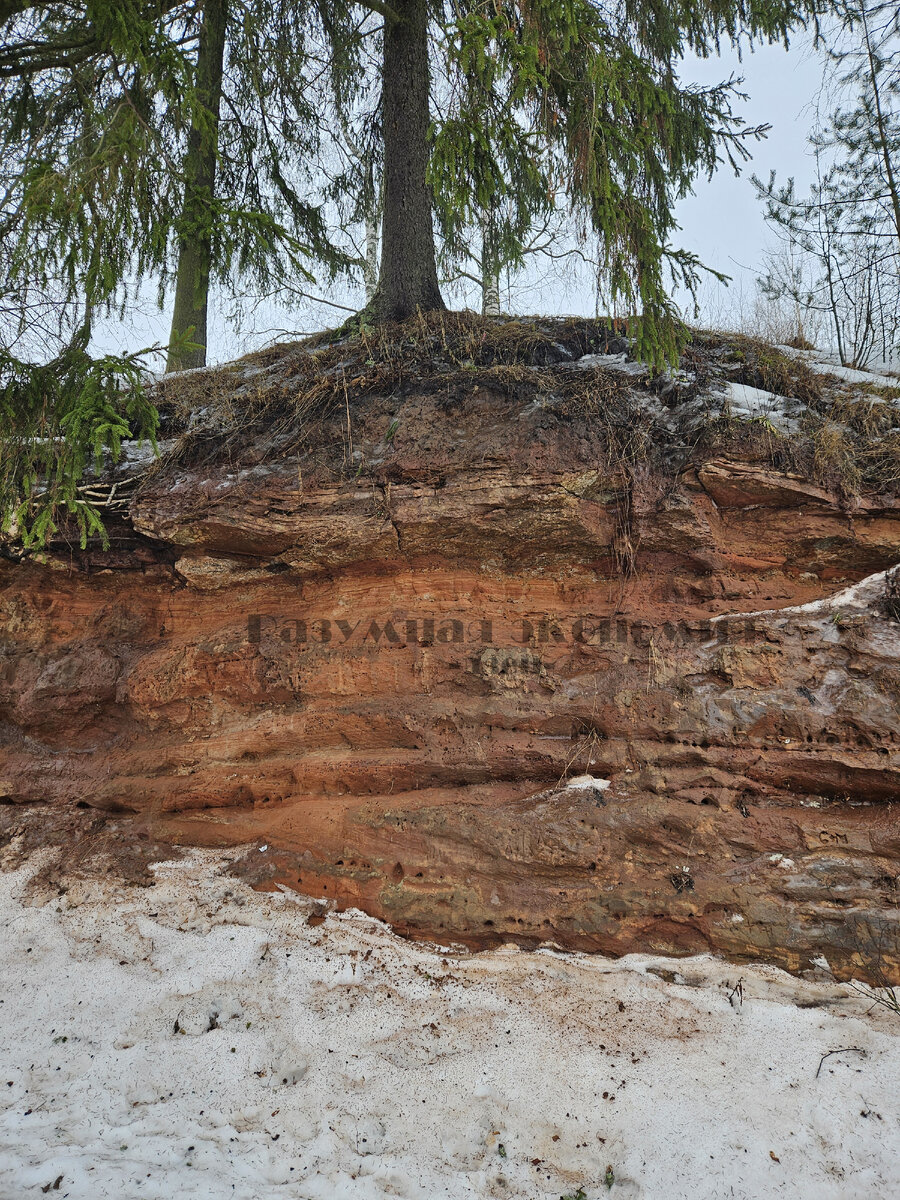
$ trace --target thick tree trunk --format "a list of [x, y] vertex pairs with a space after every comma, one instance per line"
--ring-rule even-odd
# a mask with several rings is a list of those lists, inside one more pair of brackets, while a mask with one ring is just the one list
[[226, 0], [205, 0], [199, 39], [197, 70], [197, 95], [206, 114], [191, 124], [185, 161], [185, 195], [179, 231], [179, 255], [170, 343], [193, 328], [190, 340], [198, 344], [200, 349], [180, 354], [169, 350], [167, 372], [206, 365], [208, 295], [211, 269], [213, 209], [218, 143], [218, 130], [226, 33]]
[[417, 312], [444, 308], [437, 277], [432, 216], [432, 198], [426, 180], [428, 161], [427, 131], [429, 122], [428, 13], [427, 0], [398, 0], [392, 6], [400, 20], [385, 22], [383, 102], [384, 140], [384, 198], [381, 264], [378, 288], [368, 310], [374, 321], [403, 320]]

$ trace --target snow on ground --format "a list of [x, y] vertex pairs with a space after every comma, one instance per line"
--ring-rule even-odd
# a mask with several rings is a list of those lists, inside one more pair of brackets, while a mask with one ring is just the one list
[[628, 354], [623, 352], [618, 354], [587, 354], [580, 357], [572, 366], [582, 369], [591, 369], [598, 367], [619, 372], [636, 377], [647, 375], [648, 371], [646, 364], [629, 358]]
[[798, 427], [797, 417], [803, 407], [796, 400], [744, 384], [731, 381], [722, 381], [721, 386], [725, 394], [724, 401], [725, 407], [729, 414], [742, 419], [765, 420], [780, 432], [789, 434], [795, 432]]
[[842, 365], [836, 355], [815, 350], [811, 351], [801, 350], [785, 345], [780, 345], [776, 348], [787, 356], [802, 360], [815, 372], [832, 376], [853, 383], [869, 383], [877, 387], [900, 387], [900, 377], [896, 371], [890, 372], [887, 364], [876, 364], [881, 370], [861, 370]]
[[645, 1197], [653, 1200], [789, 1197], [793, 1200], [883, 1198], [900, 1195], [900, 1022], [841, 985], [798, 981], [770, 967], [737, 968], [708, 957], [674, 960], [635, 955], [620, 961], [510, 948], [472, 956], [400, 941], [382, 924], [352, 912], [309, 925], [312, 902], [286, 895], [259, 895], [224, 874], [223, 857], [194, 851], [183, 861], [158, 864], [151, 889], [103, 881], [74, 881], [63, 895], [28, 891], [34, 865], [0, 876], [0, 1092], [0, 1198], [13, 1200], [42, 1194], [91, 1200], [157, 1200], [443, 1198]]

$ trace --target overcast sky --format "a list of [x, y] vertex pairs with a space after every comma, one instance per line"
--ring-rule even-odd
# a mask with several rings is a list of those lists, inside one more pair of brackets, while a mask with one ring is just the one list
[[[682, 246], [695, 251], [706, 264], [734, 277], [728, 292], [736, 299], [753, 296], [756, 274], [767, 246], [777, 243], [763, 220], [763, 208], [749, 179], [753, 172], [765, 181], [774, 168], [782, 180], [793, 175], [802, 194], [814, 178], [807, 140], [814, 121], [813, 104], [822, 84], [823, 60], [813, 49], [810, 38], [797, 37], [788, 51], [780, 47], [766, 47], [740, 61], [734, 56], [691, 63], [691, 79], [706, 85], [728, 77], [729, 71], [744, 77], [749, 100], [738, 109], [750, 127], [769, 123], [772, 127], [766, 139], [751, 146], [753, 158], [737, 179], [726, 163], [711, 181], [698, 183], [695, 195], [680, 203], [678, 210]], [[727, 305], [730, 298], [711, 286], [705, 298], [711, 308], [719, 301]]]
[[[706, 264], [734, 277], [728, 290], [712, 282], [704, 288], [702, 323], [724, 324], [726, 315], [751, 311], [755, 292], [755, 272], [760, 268], [766, 247], [775, 244], [749, 178], [752, 172], [765, 179], [773, 168], [780, 177], [795, 176], [799, 190], [806, 190], [812, 175], [807, 140], [813, 121], [811, 106], [821, 86], [823, 63], [806, 36], [796, 36], [789, 51], [771, 46], [744, 57], [743, 63], [733, 54], [687, 64], [683, 73], [689, 81], [707, 85], [725, 79], [732, 73], [745, 79], [743, 87], [750, 99], [737, 109], [749, 125], [772, 124], [767, 139], [752, 146], [753, 159], [737, 179], [726, 163], [711, 181], [699, 180], [695, 194], [679, 204], [677, 214], [682, 230], [677, 243], [697, 253]], [[242, 315], [240, 330], [228, 325], [216, 304], [211, 317], [209, 361], [225, 361], [273, 339], [337, 324], [348, 314], [322, 307], [305, 313], [284, 313], [266, 305]], [[129, 322], [106, 321], [96, 348], [109, 351], [130, 350], [167, 340], [169, 313], [157, 310], [150, 288], [147, 297]], [[593, 314], [595, 302], [589, 286], [565, 279], [548, 279], [540, 286], [520, 293], [516, 310]], [[332, 297], [343, 302], [362, 302], [342, 289]]]

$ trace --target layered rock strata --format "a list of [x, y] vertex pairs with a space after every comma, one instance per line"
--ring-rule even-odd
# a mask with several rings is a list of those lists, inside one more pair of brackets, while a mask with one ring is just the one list
[[302, 442], [252, 432], [239, 454], [173, 454], [145, 483], [113, 531], [113, 547], [1, 563], [0, 790], [4, 803], [102, 809], [137, 838], [206, 845], [252, 844], [239, 869], [262, 886], [285, 885], [384, 917], [403, 932], [479, 946], [507, 940], [604, 951], [718, 952], [809, 971], [824, 959], [837, 974], [897, 977], [900, 852], [900, 608], [891, 570], [900, 559], [900, 501], [890, 493], [850, 501], [800, 473], [713, 448], [693, 453], [669, 473], [610, 459], [608, 437], [592, 415], [559, 411], [547, 400], [473, 384], [464, 395], [409, 388], [306, 425]]

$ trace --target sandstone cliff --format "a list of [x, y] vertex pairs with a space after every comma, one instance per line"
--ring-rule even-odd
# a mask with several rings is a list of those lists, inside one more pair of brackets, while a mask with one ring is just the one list
[[350, 341], [281, 347], [224, 368], [172, 377], [158, 389], [168, 436], [158, 465], [127, 465], [94, 486], [109, 502], [110, 549], [55, 544], [43, 555], [22, 556], [9, 546], [0, 568], [0, 789], [7, 837], [21, 829], [24, 813], [80, 814], [81, 828], [114, 828], [119, 843], [253, 844], [240, 868], [256, 884], [285, 885], [384, 917], [401, 931], [478, 945], [510, 940], [616, 952], [705, 950], [807, 970], [823, 956], [838, 975], [900, 971], [897, 910], [900, 863], [900, 600], [893, 568], [900, 560], [897, 393], [825, 377], [800, 360], [736, 339], [695, 338], [678, 373], [655, 377], [628, 358], [625, 344], [590, 322], [507, 326], [447, 318]]

